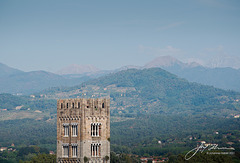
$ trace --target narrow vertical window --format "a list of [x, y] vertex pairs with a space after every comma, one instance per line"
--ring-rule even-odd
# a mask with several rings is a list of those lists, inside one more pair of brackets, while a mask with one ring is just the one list
[[64, 145], [63, 148], [63, 157], [68, 157], [69, 155], [69, 146], [68, 145]]
[[96, 132], [95, 136], [99, 136], [98, 133], [98, 124], [96, 124]]
[[64, 136], [67, 137], [69, 136], [69, 126], [68, 125], [64, 125]]
[[63, 107], [63, 103], [61, 103], [61, 110]]
[[98, 149], [96, 143], [95, 146], [95, 156], [98, 156]]
[[78, 108], [80, 108], [80, 102], [78, 102]]
[[78, 125], [77, 124], [73, 124], [72, 127], [72, 135], [73, 137], [77, 137], [78, 129]]
[[72, 157], [77, 157], [77, 145], [73, 145], [72, 148]]
[[105, 108], [105, 106], [103, 102], [102, 104], [102, 108]]
[[93, 136], [95, 136], [95, 124], [93, 124]]
[[74, 108], [74, 103], [72, 103], [72, 108]]
[[67, 102], [67, 107], [68, 109], [69, 105]]
[[93, 156], [95, 156], [95, 145], [93, 145]]

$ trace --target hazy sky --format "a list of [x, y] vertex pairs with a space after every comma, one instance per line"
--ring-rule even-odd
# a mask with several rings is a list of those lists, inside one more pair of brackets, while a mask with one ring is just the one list
[[71, 64], [91, 64], [101, 69], [112, 69], [127, 65], [142, 65], [159, 56], [170, 55], [184, 61], [192, 60], [207, 64], [208, 60], [216, 58], [217, 55], [230, 57], [231, 56], [240, 57], [240, 0], [126, 0], [115, 1], [95, 0], [90, 1], [70, 0], [0, 0], [0, 62], [25, 71], [40, 70], [45, 70], [53, 72]]

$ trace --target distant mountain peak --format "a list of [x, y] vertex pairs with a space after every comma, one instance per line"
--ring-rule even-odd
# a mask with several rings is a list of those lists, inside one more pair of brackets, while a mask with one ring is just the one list
[[77, 74], [92, 73], [100, 71], [101, 70], [92, 65], [84, 65], [72, 64], [68, 66], [56, 72], [56, 73], [61, 75], [72, 74]]
[[175, 64], [183, 65], [183, 63], [175, 58], [170, 56], [162, 56], [155, 58], [155, 59], [148, 63], [144, 66], [145, 68], [160, 67], [169, 67], [174, 65]]
[[169, 56], [161, 56], [159, 57], [158, 57], [153, 60], [145, 65], [144, 68], [148, 68], [159, 67], [164, 68], [171, 67], [177, 65], [183, 67], [194, 67], [201, 66], [200, 64], [196, 62], [192, 62], [184, 63], [173, 57]]

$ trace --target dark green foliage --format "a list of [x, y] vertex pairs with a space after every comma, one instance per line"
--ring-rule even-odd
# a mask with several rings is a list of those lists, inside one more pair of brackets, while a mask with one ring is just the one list
[[88, 162], [89, 158], [88, 160], [88, 157], [84, 156], [84, 162]]
[[140, 159], [139, 159], [135, 157], [131, 157], [126, 154], [120, 153], [122, 154], [116, 154], [115, 152], [111, 152], [110, 155], [110, 162], [113, 163], [139, 163], [141, 162]]
[[56, 155], [44, 154], [39, 154], [37, 155], [33, 157], [32, 157], [30, 161], [25, 161], [25, 163], [56, 163]]
[[23, 157], [21, 156], [28, 155], [30, 153], [36, 153], [34, 154], [41, 153], [45, 153], [46, 154], [50, 152], [45, 148], [41, 148], [37, 146], [31, 146], [29, 147], [23, 147], [19, 149], [18, 156]]
[[109, 160], [109, 156], [105, 156], [104, 158], [107, 162]]
[[57, 101], [53, 99], [41, 99], [35, 98], [37, 99], [31, 99], [33, 100], [27, 99], [29, 100], [25, 103], [24, 108], [31, 108], [33, 110], [42, 110], [40, 111], [53, 110], [55, 112], [57, 112], [52, 109], [56, 109], [56, 105]]
[[[240, 136], [240, 119], [228, 119], [219, 117], [201, 116], [181, 116], [177, 115], [173, 116], [157, 115], [142, 115], [135, 118], [135, 119], [118, 122], [111, 123], [111, 149], [116, 152], [121, 153], [131, 153], [143, 156], [146, 153], [152, 156], [161, 155], [168, 153], [178, 154], [191, 149], [197, 145], [197, 141], [204, 140], [209, 143], [216, 143], [222, 146], [226, 146], [222, 140], [222, 136], [223, 132], [224, 134], [231, 133]], [[234, 147], [238, 147], [240, 144], [236, 139], [232, 140], [235, 142]], [[217, 130], [221, 135], [220, 137], [219, 137], [213, 133]], [[196, 140], [189, 140], [189, 135], [196, 138]], [[159, 139], [163, 145], [157, 144]], [[230, 136], [229, 135], [228, 140], [229, 141]]]
[[22, 106], [21, 110], [25, 110], [29, 108], [32, 110], [43, 110], [41, 111], [52, 109], [52, 110], [56, 108], [56, 100], [52, 99], [51, 99], [31, 98], [26, 96], [19, 96], [3, 93], [4, 94], [0, 94], [0, 109], [15, 110], [16, 107], [18, 106]]
[[197, 163], [195, 162], [204, 163], [209, 163], [209, 162], [213, 163], [217, 162], [218, 163], [233, 163], [233, 161], [231, 155], [227, 155], [221, 154], [223, 155], [215, 154], [198, 153], [195, 156], [188, 160], [185, 160], [184, 155], [182, 154], [178, 155], [176, 160], [172, 161], [174, 160], [168, 161], [171, 163], [171, 162], [182, 163], [182, 162], [187, 163]]
[[39, 145], [44, 146], [49, 148], [49, 150], [55, 150], [56, 148], [56, 123], [42, 121], [38, 121], [31, 119], [19, 119], [17, 120], [0, 121], [1, 130], [0, 131], [0, 145], [4, 146], [8, 146], [9, 144], [13, 143], [18, 146], [35, 145]]
[[22, 96], [15, 96], [10, 94], [4, 93], [2, 94], [0, 94], [0, 109], [6, 109], [10, 110], [14, 109], [18, 106], [20, 106], [27, 102], [27, 99]]
[[0, 152], [0, 163], [3, 163], [1, 162], [6, 163], [15, 163], [16, 161], [17, 156], [17, 152], [13, 152], [3, 151], [4, 152]]
[[52, 155], [48, 154], [49, 152], [46, 148], [42, 148], [37, 146], [30, 146], [26, 147], [22, 147], [13, 152], [14, 151], [8, 151], [0, 152], [0, 162], [15, 163], [19, 162], [22, 163], [25, 161], [25, 163], [46, 163], [44, 162], [51, 163], [55, 163], [56, 161], [56, 155]]
[[15, 161], [8, 160], [4, 158], [0, 158], [0, 163], [15, 163]]

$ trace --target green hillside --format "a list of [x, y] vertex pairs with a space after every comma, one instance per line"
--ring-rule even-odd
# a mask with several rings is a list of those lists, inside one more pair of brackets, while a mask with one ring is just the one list
[[191, 83], [184, 79], [178, 77], [160, 68], [153, 68], [147, 69], [140, 70], [132, 69], [115, 73], [86, 82], [81, 85], [69, 88], [64, 90], [64, 93], [58, 93], [62, 90], [47, 93], [49, 98], [74, 98], [83, 97], [94, 98], [106, 96], [110, 96], [112, 103], [112, 114], [143, 114], [147, 113], [162, 114], [203, 114], [227, 116], [239, 113], [240, 109], [240, 104], [238, 99], [240, 99], [240, 93], [215, 88], [211, 86], [208, 86], [195, 83]]

